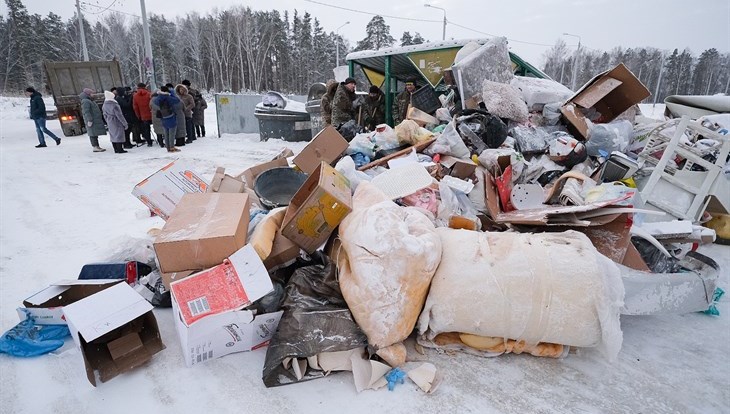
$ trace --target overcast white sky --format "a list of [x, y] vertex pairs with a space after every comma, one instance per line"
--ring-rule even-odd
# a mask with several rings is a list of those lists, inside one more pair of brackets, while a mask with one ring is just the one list
[[[552, 45], [565, 31], [580, 36], [583, 44], [590, 48], [608, 50], [616, 46], [629, 47], [651, 46], [666, 49], [690, 47], [695, 56], [712, 46], [723, 52], [730, 52], [730, 0], [534, 0], [512, 1], [456, 0], [431, 0], [432, 4], [446, 9], [447, 25], [447, 38], [463, 39], [481, 37], [486, 35], [460, 27], [456, 24], [482, 32], [509, 38], [512, 51], [536, 65], [542, 65], [542, 54], [549, 46], [531, 45], [524, 42]], [[327, 31], [334, 31], [342, 24], [349, 21], [339, 32], [353, 44], [365, 37], [365, 26], [373, 16], [325, 6], [304, 0], [146, 0], [147, 13], [163, 14], [170, 19], [194, 11], [205, 14], [217, 7], [222, 8], [241, 4], [259, 10], [308, 11], [317, 18]], [[441, 40], [443, 11], [423, 6], [429, 0], [374, 0], [364, 1], [316, 0], [319, 2], [372, 13], [416, 19], [439, 20], [439, 22], [420, 22], [384, 17], [393, 37], [399, 39], [404, 31], [419, 32], [428, 40]], [[102, 12], [105, 7], [134, 14], [140, 14], [139, 0], [81, 0], [86, 18], [93, 21], [103, 15], [90, 12]], [[65, 18], [72, 17], [75, 7], [75, 0], [22, 0], [31, 13], [46, 14], [51, 11]], [[574, 37], [564, 37], [569, 45], [575, 45], [578, 40]], [[7, 15], [7, 9], [3, 1], [0, 12]]]

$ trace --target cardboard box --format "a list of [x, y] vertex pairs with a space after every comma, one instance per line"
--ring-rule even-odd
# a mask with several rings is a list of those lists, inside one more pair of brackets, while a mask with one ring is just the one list
[[121, 373], [132, 369], [149, 361], [154, 354], [165, 348], [161, 340], [156, 320], [152, 311], [153, 306], [126, 283], [119, 283], [106, 289], [64, 307], [63, 309], [73, 339], [82, 354], [88, 379], [92, 385], [96, 386], [97, 376], [101, 382], [105, 382]]
[[172, 216], [168, 220], [153, 244], [162, 274], [190, 270], [206, 269], [220, 264], [230, 255], [245, 245], [249, 220], [250, 202], [247, 194], [207, 193], [203, 194], [186, 194], [181, 200]]
[[339, 224], [351, 211], [351, 192], [349, 180], [325, 162], [323, 160], [318, 168], [314, 171], [294, 196], [286, 212], [281, 229], [281, 234], [299, 246], [308, 253], [312, 253], [327, 240], [329, 236]]
[[457, 178], [464, 179], [470, 178], [476, 170], [477, 165], [471, 160], [465, 160], [450, 156], [442, 156], [440, 162], [443, 166], [450, 170], [449, 175]]
[[189, 271], [176, 272], [166, 273], [160, 273], [161, 280], [166, 289], [169, 291], [171, 283], [176, 281], [181, 280], [192, 275], [198, 271], [187, 270]]
[[165, 220], [169, 218], [183, 195], [189, 193], [203, 193], [207, 191], [208, 183], [196, 173], [187, 167], [183, 162], [176, 160], [167, 165], [136, 185], [131, 193], [142, 201], [151, 211]]
[[294, 261], [300, 254], [300, 247], [296, 244], [284, 236], [278, 231], [275, 236], [270, 254], [263, 262], [266, 269], [270, 271], [275, 270], [279, 267], [288, 265]]
[[43, 325], [66, 325], [67, 323], [63, 313], [62, 307], [71, 304], [75, 302], [123, 281], [121, 280], [100, 279], [102, 280], [76, 280], [60, 281], [34, 294], [23, 301], [24, 308], [17, 309], [21, 321], [26, 319], [26, 313], [34, 318], [36, 324]]
[[252, 246], [246, 245], [228, 258], [223, 264], [171, 284], [172, 303], [176, 329], [180, 338], [186, 365], [190, 366], [236, 352], [247, 351], [265, 345], [275, 332], [282, 312], [255, 316], [251, 311], [240, 310], [274, 290], [273, 285], [266, 269]]
[[604, 123], [610, 122], [632, 106], [641, 102], [652, 94], [622, 63], [612, 69], [596, 76], [587, 83], [561, 107], [561, 113], [567, 122], [572, 133], [578, 137], [588, 138], [588, 126], [585, 118], [580, 110], [582, 109], [595, 108], [601, 115], [599, 122]]
[[207, 192], [232, 193], [244, 193], [246, 187], [244, 183], [241, 179], [227, 175], [223, 167], [218, 167], [209, 186], [208, 187]]
[[348, 147], [350, 145], [335, 128], [330, 125], [328, 125], [313, 138], [307, 145], [293, 160], [294, 164], [307, 174], [312, 175], [322, 162], [332, 165], [331, 164], [338, 160]]

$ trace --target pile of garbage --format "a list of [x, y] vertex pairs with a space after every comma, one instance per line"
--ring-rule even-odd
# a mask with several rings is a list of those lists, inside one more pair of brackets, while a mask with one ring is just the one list
[[[725, 217], [730, 207], [728, 163], [730, 114], [656, 121], [642, 116], [636, 105], [650, 93], [622, 64], [593, 78], [575, 94], [551, 80], [512, 76], [506, 44], [498, 39], [456, 57], [451, 88], [433, 113], [410, 107], [407, 119], [393, 128], [385, 125], [347, 140], [330, 125], [319, 132], [297, 156], [288, 150], [233, 177], [220, 167], [210, 183], [179, 161], [167, 165], [134, 187], [133, 194], [166, 223], [155, 235], [153, 259], [130, 262], [95, 279], [62, 282], [23, 301], [22, 322], [2, 339], [31, 350], [27, 325], [56, 326], [66, 324], [84, 357], [90, 382], [103, 381], [142, 364], [164, 348], [151, 306], [171, 306], [186, 366], [192, 366], [233, 353], [268, 346], [261, 379], [267, 387], [320, 378], [336, 371], [352, 371], [357, 390], [393, 387], [410, 377], [424, 392], [434, 392], [441, 378], [431, 362], [413, 368], [414, 354], [426, 348], [491, 357], [511, 353], [553, 358], [566, 358], [573, 348], [594, 349], [614, 361], [623, 343], [619, 316], [698, 312], [717, 313], [714, 304], [723, 293], [717, 285], [719, 268], [713, 260], [694, 251], [699, 244], [715, 242], [717, 232], [700, 224]], [[53, 348], [56, 331], [50, 340], [35, 337], [39, 354]]]

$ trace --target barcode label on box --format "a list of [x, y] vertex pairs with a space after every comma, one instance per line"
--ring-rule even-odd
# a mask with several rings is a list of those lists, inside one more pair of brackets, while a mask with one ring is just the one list
[[193, 317], [210, 311], [211, 310], [210, 306], [206, 297], [201, 297], [190, 301], [187, 303], [190, 311]]

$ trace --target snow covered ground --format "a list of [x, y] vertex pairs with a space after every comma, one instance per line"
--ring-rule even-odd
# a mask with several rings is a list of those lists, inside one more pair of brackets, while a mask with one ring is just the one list
[[[52, 354], [26, 360], [0, 355], [0, 413], [228, 413], [327, 413], [345, 411], [352, 413], [474, 412], [535, 413], [718, 413], [730, 411], [730, 371], [726, 359], [730, 353], [730, 309], [727, 296], [719, 306], [719, 318], [699, 314], [653, 317], [622, 317], [624, 344], [617, 363], [611, 364], [592, 352], [579, 351], [562, 360], [542, 359], [524, 355], [511, 355], [488, 359], [464, 354], [446, 355], [427, 350], [422, 358], [435, 364], [444, 373], [444, 382], [434, 395], [424, 395], [410, 380], [393, 390], [367, 391], [357, 395], [350, 373], [340, 373], [310, 382], [266, 389], [260, 379], [266, 349], [230, 355], [192, 368], [185, 367], [170, 308], [155, 311], [166, 348], [146, 365], [93, 388], [87, 381], [81, 356], [69, 338], [63, 348]], [[63, 137], [63, 144], [39, 150], [32, 121], [27, 118], [26, 99], [0, 98], [0, 328], [3, 332], [19, 322], [15, 309], [24, 298], [58, 280], [76, 278], [83, 264], [105, 260], [126, 249], [151, 244], [148, 230], [162, 227], [163, 220], [149, 216], [148, 211], [130, 192], [135, 184], [176, 157], [191, 163], [200, 174], [210, 179], [218, 165], [237, 175], [249, 165], [271, 158], [286, 144], [282, 141], [258, 142], [256, 135], [230, 135], [215, 137], [215, 105], [210, 105], [206, 113], [209, 135], [172, 156], [160, 148], [135, 147], [127, 154], [114, 154], [107, 138], [101, 138], [107, 153], [92, 153], [87, 136]], [[712, 244], [701, 249], [722, 264], [722, 287], [728, 291], [730, 248]], [[48, 121], [49, 128], [60, 136], [59, 121]], [[303, 144], [290, 145], [297, 152]]]

